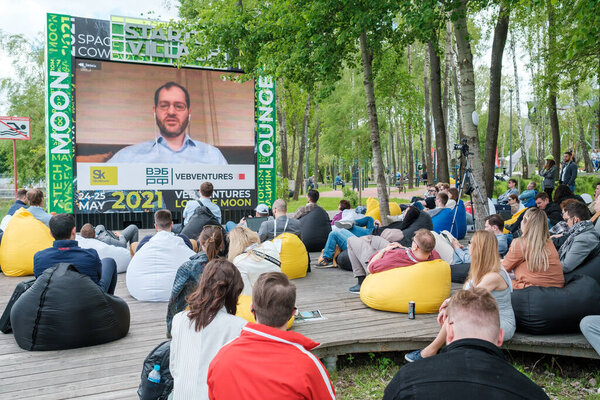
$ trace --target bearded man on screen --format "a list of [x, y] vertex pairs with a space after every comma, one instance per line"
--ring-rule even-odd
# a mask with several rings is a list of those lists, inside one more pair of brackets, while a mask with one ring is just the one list
[[186, 132], [191, 116], [190, 101], [189, 94], [186, 88], [176, 82], [167, 82], [156, 90], [154, 98], [154, 116], [159, 132], [159, 136], [152, 140], [125, 147], [116, 153], [108, 162], [113, 163], [163, 163], [167, 164], [184, 163], [219, 165], [227, 165], [227, 161], [218, 148], [200, 141], [192, 140]]

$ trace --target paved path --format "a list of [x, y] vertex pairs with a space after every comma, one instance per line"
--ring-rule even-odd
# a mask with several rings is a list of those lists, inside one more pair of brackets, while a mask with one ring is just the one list
[[[423, 186], [410, 190], [407, 189], [406, 192], [399, 193], [397, 188], [393, 187], [390, 194], [390, 198], [405, 199], [410, 200], [414, 196], [422, 196], [425, 190], [425, 186]], [[377, 198], [377, 187], [369, 187], [362, 190], [362, 195], [363, 199], [367, 199], [369, 197], [373, 197]], [[333, 191], [320, 192], [320, 197], [343, 197], [342, 190], [331, 190]]]

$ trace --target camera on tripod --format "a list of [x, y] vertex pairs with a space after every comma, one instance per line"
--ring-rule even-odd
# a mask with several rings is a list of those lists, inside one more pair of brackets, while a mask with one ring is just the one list
[[469, 155], [469, 149], [470, 149], [466, 138], [463, 138], [459, 144], [454, 144], [453, 148], [455, 151], [459, 151], [464, 155]]

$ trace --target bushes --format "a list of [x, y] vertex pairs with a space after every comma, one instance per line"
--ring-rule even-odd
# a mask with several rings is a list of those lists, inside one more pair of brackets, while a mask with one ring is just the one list
[[345, 199], [349, 201], [352, 208], [354, 208], [358, 206], [358, 196], [356, 192], [347, 187], [342, 188], [344, 200]]

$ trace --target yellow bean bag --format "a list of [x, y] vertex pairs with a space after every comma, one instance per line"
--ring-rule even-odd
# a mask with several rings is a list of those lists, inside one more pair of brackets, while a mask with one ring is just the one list
[[[505, 226], [510, 225], [515, 223], [521, 214], [527, 210], [527, 208], [524, 208], [516, 213], [510, 218], [512, 219], [507, 220], [504, 222]], [[505, 228], [503, 230], [504, 235], [505, 234], [507, 234], [511, 232]]]
[[0, 265], [5, 276], [18, 276], [33, 275], [33, 258], [34, 254], [41, 250], [51, 247], [54, 240], [50, 233], [49, 228], [43, 223], [38, 220], [28, 211], [24, 208], [21, 208], [12, 216], [4, 233], [0, 247]]
[[432, 260], [434, 261], [423, 262], [407, 267], [401, 267], [373, 274], [368, 275], [361, 286], [360, 297], [364, 304], [372, 308], [379, 310], [406, 313], [408, 312], [408, 305], [410, 301], [415, 301], [415, 312], [419, 314], [437, 313], [442, 302], [449, 297], [451, 288], [451, 272], [449, 264], [441, 260]]
[[305, 246], [298, 236], [289, 232], [285, 232], [274, 238], [273, 241], [280, 250], [281, 272], [285, 273], [289, 279], [293, 279], [305, 277], [309, 263], [308, 253]]
[[[243, 318], [249, 322], [256, 323], [254, 316], [250, 310], [252, 302], [252, 297], [247, 295], [240, 295], [238, 298], [238, 302], [237, 307], [236, 316]], [[293, 315], [292, 318], [288, 321], [287, 325], [287, 329], [290, 329], [294, 321], [295, 317]]]
[[[377, 221], [381, 221], [381, 216], [380, 212], [379, 203], [377, 199], [371, 197], [367, 199], [367, 211], [365, 215], [371, 217]], [[403, 212], [402, 211], [398, 203], [393, 202], [389, 202], [390, 215], [394, 216], [399, 215]]]

